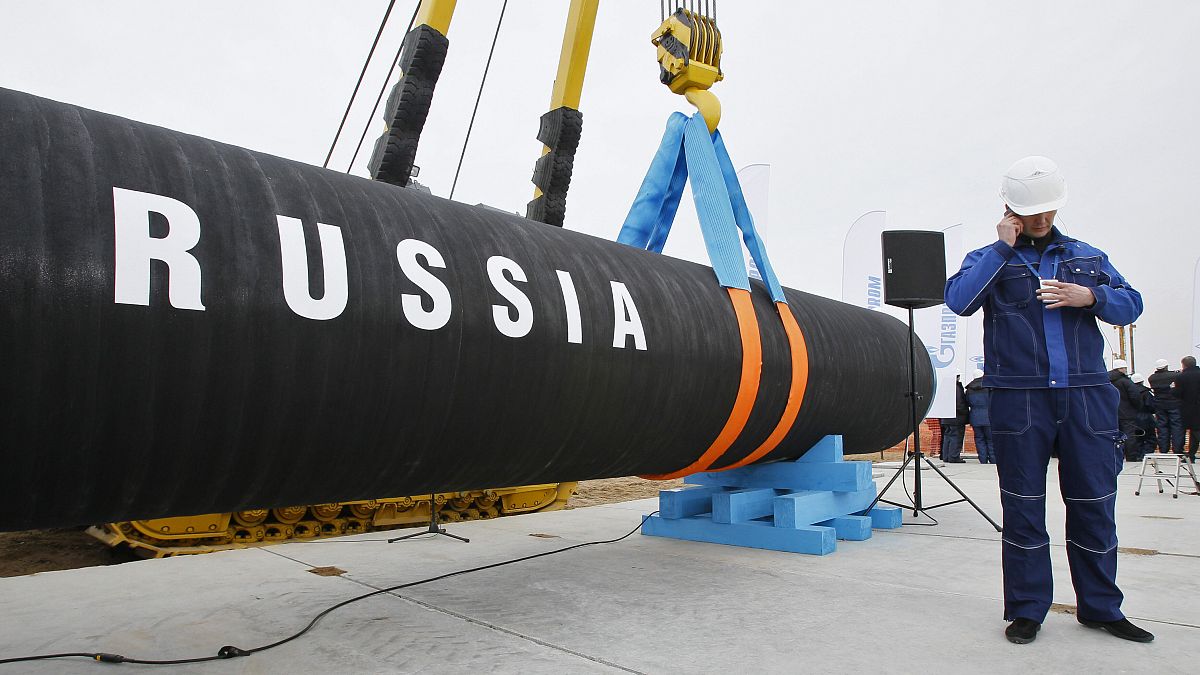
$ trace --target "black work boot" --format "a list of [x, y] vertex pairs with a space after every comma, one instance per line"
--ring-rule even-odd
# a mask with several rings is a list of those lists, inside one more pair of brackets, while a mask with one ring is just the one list
[[1026, 618], [1017, 618], [1006, 628], [1005, 633], [1007, 639], [1011, 642], [1017, 644], [1027, 644], [1034, 641], [1041, 625], [1037, 622]]
[[1087, 620], [1081, 617], [1077, 617], [1078, 621], [1086, 627], [1105, 630], [1112, 635], [1119, 638], [1136, 642], [1147, 643], [1154, 640], [1153, 634], [1136, 626], [1124, 618], [1118, 621], [1106, 622], [1100, 622]]

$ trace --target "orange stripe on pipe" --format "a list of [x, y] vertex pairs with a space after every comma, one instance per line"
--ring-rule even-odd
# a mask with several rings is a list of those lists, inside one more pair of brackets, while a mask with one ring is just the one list
[[784, 411], [776, 427], [761, 445], [741, 460], [729, 465], [712, 471], [722, 471], [741, 467], [756, 461], [773, 451], [786, 436], [791, 429], [799, 413], [805, 394], [809, 370], [808, 357], [806, 343], [789, 305], [778, 301], [776, 305], [787, 336], [791, 355], [791, 381], [788, 398]]
[[753, 409], [760, 383], [762, 352], [759, 329], [749, 291], [739, 289], [727, 288], [737, 318], [742, 346], [742, 367], [739, 387], [729, 418], [718, 436], [704, 453], [693, 463], [679, 470], [665, 474], [645, 475], [640, 477], [655, 480], [665, 480], [677, 478], [706, 470], [727, 451], [743, 430]]

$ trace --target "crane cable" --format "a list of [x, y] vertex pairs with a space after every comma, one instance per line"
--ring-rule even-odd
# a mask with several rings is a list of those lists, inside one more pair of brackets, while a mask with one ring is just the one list
[[381, 86], [370, 115], [363, 130], [351, 160], [346, 169], [345, 173], [350, 174], [370, 127], [371, 121], [375, 116], [391, 78], [391, 74], [397, 66], [401, 57], [408, 35], [412, 28], [421, 5], [418, 0], [414, 9], [404, 33], [404, 38], [397, 50], [390, 68]]
[[715, 22], [717, 19], [717, 0], [697, 0], [693, 2], [673, 0], [660, 0], [660, 22], [664, 21], [676, 11], [670, 7], [675, 6], [679, 9], [685, 9], [697, 14], [702, 14], [709, 17]]
[[368, 54], [364, 62], [352, 93], [348, 102], [342, 118], [323, 164], [323, 168], [327, 168], [332, 155], [343, 129], [366, 72], [395, 3], [395, 0], [390, 0], [384, 15], [380, 23]]
[[448, 198], [452, 200], [459, 176], [480, 102], [495, 48], [503, 21], [508, 0], [504, 0], [495, 31], [473, 110], [461, 151], [451, 189]]

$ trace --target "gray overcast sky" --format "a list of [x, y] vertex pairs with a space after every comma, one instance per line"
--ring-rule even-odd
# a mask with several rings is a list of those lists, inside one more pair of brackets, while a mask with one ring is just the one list
[[[893, 226], [932, 230], [963, 222], [982, 246], [992, 239], [1002, 206], [997, 196], [998, 176], [1012, 161], [1029, 153], [1053, 156], [1065, 171], [1072, 198], [1061, 214], [1072, 234], [1108, 250], [1115, 264], [1146, 296], [1146, 313], [1137, 325], [1138, 370], [1148, 372], [1156, 358], [1176, 359], [1191, 349], [1193, 271], [1200, 249], [1190, 196], [1200, 184], [1199, 2], [1017, 1], [726, 2], [718, 15], [725, 42], [724, 81], [713, 88], [724, 104], [723, 132], [736, 166], [763, 161], [773, 166], [767, 243], [785, 285], [839, 298], [842, 240], [851, 223], [866, 210], [885, 209]], [[22, 2], [2, 0], [0, 6], [0, 85], [320, 165], [384, 9], [386, 0], [347, 2]], [[582, 106], [586, 123], [569, 199], [568, 229], [614, 238], [671, 111], [690, 107], [659, 84], [649, 35], [659, 22], [656, 1], [606, 0], [600, 10]], [[538, 153], [537, 118], [548, 106], [567, 0], [511, 0], [455, 199], [522, 212], [532, 195], [531, 170]], [[418, 155], [422, 183], [447, 196], [501, 1], [461, 0], [450, 31], [450, 51]], [[348, 130], [331, 166], [344, 169], [416, 0], [399, 0]], [[687, 206], [666, 253], [703, 262], [704, 250]], [[354, 172], [363, 175], [370, 145], [383, 127], [375, 120]]]

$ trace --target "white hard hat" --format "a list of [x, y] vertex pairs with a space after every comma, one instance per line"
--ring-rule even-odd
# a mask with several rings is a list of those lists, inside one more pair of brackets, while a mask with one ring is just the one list
[[978, 378], [980, 378], [984, 376], [984, 371], [980, 369], [976, 368], [973, 372], [973, 377], [977, 379]]
[[1112, 363], [1112, 369], [1115, 370], [1120, 369], [1124, 369], [1128, 368], [1127, 362], [1123, 359], [1115, 359]]
[[1160, 370], [1165, 369], [1169, 367], [1169, 362], [1165, 359], [1160, 359], [1155, 362], [1155, 366], [1156, 370]]
[[1065, 204], [1067, 197], [1066, 185], [1056, 163], [1051, 159], [1041, 156], [1030, 156], [1017, 161], [1007, 171], [1002, 180], [1000, 195], [1015, 214], [1027, 216], [1057, 210]]
[[1145, 381], [1145, 377], [1139, 373], [1136, 373], [1131, 376], [1131, 380], [1135, 383], [1139, 384]]

